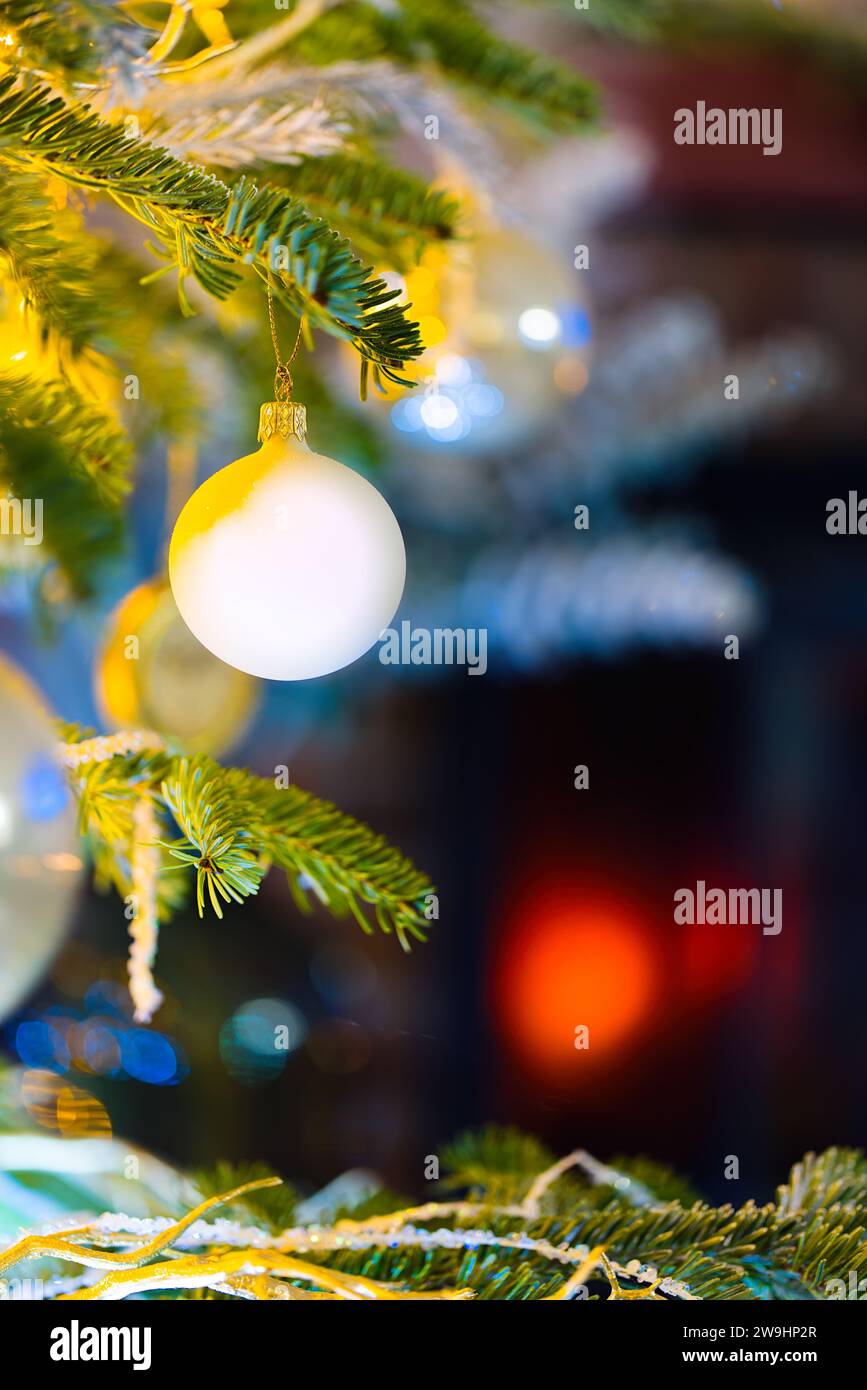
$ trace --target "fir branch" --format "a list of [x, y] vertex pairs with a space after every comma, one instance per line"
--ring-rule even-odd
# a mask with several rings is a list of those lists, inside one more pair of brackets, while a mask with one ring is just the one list
[[584, 129], [596, 119], [596, 104], [591, 85], [568, 68], [526, 48], [499, 38], [467, 5], [458, 0], [400, 0], [386, 11], [372, 4], [352, 3], [322, 15], [287, 47], [298, 61], [323, 64], [352, 59], [363, 62], [386, 58], [412, 67], [433, 65], [441, 75], [461, 85], [467, 93], [484, 97], [533, 123], [554, 131]]
[[[106, 507], [117, 508], [129, 489], [129, 445], [113, 417], [83, 399], [68, 382], [56, 380], [45, 382], [4, 373], [0, 377], [0, 409], [9, 433], [29, 430], [49, 432], [57, 449], [66, 455], [68, 471], [90, 486], [96, 498]], [[50, 466], [24, 478], [29, 488], [22, 496], [46, 496], [34, 489], [37, 481], [42, 485], [50, 478]], [[55, 504], [57, 527], [71, 524], [72, 519]], [[86, 505], [83, 491], [80, 499]]]
[[[7, 258], [9, 273], [21, 297], [23, 310], [37, 320], [44, 345], [54, 350], [64, 371], [82, 359], [88, 368], [110, 379], [131, 372], [150, 386], [145, 398], [125, 421], [138, 439], [146, 440], [156, 427], [174, 438], [190, 433], [199, 409], [198, 393], [177, 354], [165, 353], [164, 335], [180, 322], [180, 314], [172, 297], [143, 290], [139, 283], [145, 268], [137, 258], [89, 231], [80, 212], [72, 207], [57, 208], [47, 197], [40, 176], [17, 169], [13, 177], [0, 164], [0, 252]], [[184, 338], [191, 339], [192, 331], [188, 326]]]
[[[113, 889], [125, 903], [136, 896], [136, 809], [144, 795], [148, 795], [157, 829], [167, 830], [167, 816], [154, 792], [172, 764], [155, 735], [140, 736], [131, 743], [114, 736], [96, 740], [88, 739], [89, 732], [69, 725], [60, 731], [65, 739], [70, 781], [77, 799], [79, 833], [86, 838], [93, 862], [95, 883], [102, 892]], [[158, 923], [166, 922], [185, 902], [187, 884], [181, 876], [166, 872], [173, 862], [157, 835], [153, 843], [159, 856], [156, 879], [156, 914]], [[82, 756], [91, 748], [96, 756]]]
[[455, 79], [471, 85], [474, 92], [482, 91], [495, 101], [509, 106], [516, 114], [534, 119], [551, 130], [580, 130], [595, 120], [597, 108], [591, 85], [571, 70], [521, 46], [500, 39], [460, 0], [398, 0], [414, 42], [423, 47], [429, 46], [441, 70]]
[[256, 851], [254, 836], [248, 827], [255, 814], [252, 804], [242, 797], [235, 798], [223, 780], [222, 769], [202, 756], [189, 762], [182, 760], [162, 785], [163, 797], [182, 833], [182, 838], [165, 846], [181, 866], [196, 868], [198, 915], [203, 916], [205, 888], [216, 916], [223, 918], [221, 901], [241, 903], [244, 898], [256, 893], [267, 867]]
[[273, 1176], [273, 1171], [266, 1165], [258, 1162], [235, 1164], [223, 1160], [210, 1167], [195, 1170], [191, 1175], [192, 1180], [203, 1199], [214, 1197], [231, 1189], [248, 1188], [244, 1195], [227, 1204], [226, 1212], [243, 1220], [258, 1219], [273, 1233], [293, 1222], [299, 1199], [297, 1192], [281, 1178], [280, 1185], [249, 1190], [248, 1184]]
[[[575, 0], [520, 0], [524, 6], [541, 9], [562, 11], [573, 24], [579, 24], [593, 30], [633, 39], [646, 39], [652, 36], [662, 19], [669, 0], [593, 0], [587, 8], [576, 13]], [[707, 0], [698, 0], [703, 5]]]
[[3, 0], [0, 4], [0, 27], [13, 35], [22, 63], [32, 70], [46, 72], [70, 85], [74, 82], [92, 80], [102, 72], [107, 61], [121, 53], [127, 53], [130, 59], [144, 51], [144, 34], [127, 19], [112, 0], [37, 0]]
[[473, 1199], [500, 1204], [518, 1203], [525, 1197], [535, 1177], [553, 1162], [553, 1155], [532, 1136], [527, 1135], [516, 1128], [491, 1125], [479, 1131], [470, 1131], [460, 1135], [444, 1148], [442, 1156], [444, 1175], [441, 1184], [444, 1190], [466, 1189]]
[[359, 127], [389, 134], [396, 128], [417, 139], [427, 115], [435, 111], [439, 121], [441, 142], [448, 150], [449, 159], [459, 159], [477, 180], [490, 184], [495, 180], [501, 162], [486, 121], [474, 120], [444, 84], [424, 70], [406, 68], [385, 60], [332, 62], [321, 66], [272, 62], [249, 73], [243, 70], [241, 49], [234, 57], [239, 69], [227, 77], [201, 79], [193, 87], [164, 85], [148, 93], [146, 117], [154, 120], [145, 131], [151, 139], [178, 121], [226, 119], [258, 102], [267, 110], [278, 110], [300, 102], [327, 108], [333, 120], [357, 136]]
[[299, 906], [304, 906], [304, 891], [310, 891], [334, 916], [352, 915], [366, 933], [373, 930], [366, 908], [383, 932], [396, 934], [403, 949], [409, 949], [409, 939], [426, 940], [422, 901], [434, 891], [425, 876], [382, 838], [329, 804], [294, 786], [279, 787], [242, 769], [225, 769], [201, 755], [189, 762], [181, 760], [173, 776], [166, 781], [162, 793], [184, 836], [170, 847], [176, 859], [197, 869], [199, 909], [201, 913], [206, 888], [213, 908], [221, 916], [220, 897], [238, 902], [256, 892], [270, 862], [284, 869]]
[[290, 102], [270, 112], [259, 98], [232, 105], [224, 94], [224, 104], [204, 111], [197, 103], [188, 114], [179, 114], [172, 119], [161, 118], [147, 127], [145, 136], [178, 157], [223, 169], [237, 169], [266, 163], [294, 166], [306, 158], [320, 158], [344, 147], [349, 130], [347, 123], [338, 119], [320, 102], [314, 101], [305, 105]]
[[123, 533], [123, 515], [120, 503], [129, 486], [129, 446], [113, 419], [83, 400], [68, 383], [56, 381], [45, 383], [27, 377], [0, 375], [0, 477], [16, 498], [38, 499], [42, 507], [44, 548], [58, 564], [75, 593], [82, 598], [91, 594], [100, 568], [121, 551]]
[[7, 170], [0, 170], [0, 251], [8, 258], [11, 274], [21, 292], [26, 306], [35, 308], [45, 329], [56, 333], [76, 356], [88, 346], [105, 346], [119, 319], [119, 310], [109, 297], [99, 294], [94, 283], [99, 264], [98, 243], [85, 235], [80, 219], [68, 211], [55, 208], [45, 195], [41, 181], [36, 175], [18, 172], [13, 178]]
[[[64, 759], [79, 806], [79, 826], [93, 847], [101, 881], [113, 884], [124, 897], [131, 891], [135, 808], [144, 794], [150, 797], [156, 814], [170, 812], [181, 834], [176, 840], [158, 840], [162, 851], [160, 884], [174, 877], [168, 869], [195, 872], [198, 910], [203, 916], [206, 899], [219, 917], [225, 903], [239, 903], [255, 893], [272, 863], [283, 869], [298, 907], [309, 912], [309, 891], [337, 918], [352, 915], [365, 932], [394, 933], [405, 950], [412, 940], [426, 940], [425, 903], [434, 890], [426, 877], [385, 839], [331, 805], [292, 785], [282, 788], [243, 769], [225, 768], [201, 754], [190, 760], [165, 748], [156, 736], [137, 733], [91, 739], [86, 730], [65, 729]], [[159, 903], [161, 920], [171, 911], [174, 891], [161, 889]]]
[[635, 1185], [643, 1189], [658, 1203], [675, 1199], [683, 1206], [690, 1206], [699, 1199], [695, 1189], [669, 1166], [643, 1158], [616, 1156], [611, 1159], [610, 1169], [626, 1178], [627, 1183], [612, 1183], [613, 1190], [609, 1196], [627, 1196], [631, 1186]]
[[[489, 1129], [482, 1134], [462, 1136], [449, 1149], [470, 1181], [467, 1199], [413, 1206], [385, 1191], [328, 1221], [297, 1225], [298, 1215], [292, 1193], [282, 1197], [262, 1164], [239, 1170], [223, 1163], [198, 1181], [208, 1201], [166, 1229], [164, 1221], [136, 1222], [132, 1233], [123, 1217], [105, 1216], [72, 1233], [25, 1234], [0, 1252], [0, 1269], [34, 1257], [51, 1257], [116, 1271], [74, 1297], [116, 1297], [152, 1287], [166, 1291], [201, 1287], [261, 1299], [294, 1297], [299, 1282], [341, 1297], [358, 1298], [361, 1282], [367, 1299], [474, 1296], [478, 1301], [592, 1299], [649, 1300], [817, 1300], [840, 1297], [829, 1282], [858, 1274], [865, 1264], [864, 1202], [824, 1202], [822, 1194], [863, 1169], [864, 1155], [843, 1150], [808, 1157], [793, 1170], [793, 1186], [803, 1191], [805, 1175], [817, 1204], [814, 1210], [783, 1213], [774, 1204], [713, 1207], [698, 1200], [687, 1208], [674, 1200], [637, 1208], [616, 1197], [598, 1205], [598, 1188], [577, 1188], [560, 1180], [580, 1154], [591, 1171], [612, 1171], [582, 1151], [547, 1166], [549, 1156], [537, 1141], [514, 1130]], [[518, 1205], [498, 1201], [504, 1166], [521, 1174], [528, 1193]], [[221, 1199], [235, 1208], [236, 1221], [203, 1219], [226, 1187]], [[243, 1266], [253, 1258], [266, 1275], [247, 1277]], [[544, 1194], [547, 1210], [540, 1214], [533, 1193]], [[547, 1163], [544, 1171], [523, 1172], [534, 1161]]]
[[[282, 190], [256, 186], [243, 179], [232, 189], [194, 165], [187, 164], [145, 141], [130, 139], [83, 106], [69, 105], [42, 86], [23, 93], [13, 75], [0, 76], [0, 158], [16, 165], [50, 170], [70, 183], [109, 194], [128, 212], [149, 227], [160, 242], [167, 265], [178, 269], [180, 286], [189, 274], [212, 296], [224, 300], [240, 283], [242, 267], [251, 263], [262, 277], [271, 277], [282, 298], [295, 313], [334, 335], [350, 339], [363, 358], [375, 363], [389, 379], [400, 380], [395, 371], [423, 350], [417, 328], [392, 301], [398, 296], [356, 259], [349, 244], [322, 221], [310, 217], [303, 205]], [[283, 251], [288, 255], [289, 270], [280, 263]]]
[[289, 188], [311, 212], [325, 218], [345, 235], [366, 255], [387, 259], [396, 269], [406, 268], [414, 258], [406, 252], [410, 246], [419, 255], [427, 242], [449, 240], [458, 235], [459, 204], [445, 192], [430, 189], [422, 179], [405, 171], [393, 169], [380, 161], [340, 153], [322, 158], [306, 160], [288, 175]]
[[[225, 239], [242, 247], [245, 259], [253, 261], [263, 278], [271, 275], [280, 298], [298, 315], [341, 336], [350, 338], [358, 352], [392, 381], [403, 383], [395, 370], [424, 350], [416, 324], [406, 320], [403, 309], [391, 303], [400, 292], [388, 288], [384, 281], [372, 275], [352, 253], [348, 242], [337, 236], [325, 223], [310, 217], [301, 203], [283, 191], [265, 187], [260, 189], [242, 179], [233, 191], [225, 219]], [[284, 249], [288, 252], [290, 270], [284, 274], [274, 270], [274, 255]]]
[[833, 1202], [867, 1204], [867, 1160], [859, 1150], [831, 1148], [818, 1156], [810, 1152], [793, 1167], [787, 1183], [778, 1189], [777, 1201], [781, 1216], [805, 1212], [812, 1212]]

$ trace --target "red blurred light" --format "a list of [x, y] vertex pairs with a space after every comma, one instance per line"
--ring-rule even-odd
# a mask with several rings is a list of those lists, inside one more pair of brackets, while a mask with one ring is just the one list
[[[508, 1041], [531, 1069], [550, 1074], [572, 1068], [582, 1060], [606, 1057], [618, 1048], [648, 1015], [655, 992], [656, 974], [653, 954], [644, 932], [621, 907], [575, 901], [575, 897], [551, 893], [541, 898], [536, 894], [517, 914], [506, 930], [494, 975], [497, 1012]], [[589, 1050], [576, 1050], [575, 1038], [578, 1025], [589, 1028]]]

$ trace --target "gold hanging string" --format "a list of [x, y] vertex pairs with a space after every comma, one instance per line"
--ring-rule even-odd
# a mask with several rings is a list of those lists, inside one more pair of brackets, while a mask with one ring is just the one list
[[275, 387], [275, 400], [280, 401], [289, 401], [292, 395], [293, 381], [290, 368], [299, 350], [303, 331], [303, 319], [299, 325], [298, 334], [291, 354], [287, 360], [283, 361], [280, 350], [276, 323], [274, 299], [270, 283], [267, 288], [269, 316], [272, 340], [276, 360]]

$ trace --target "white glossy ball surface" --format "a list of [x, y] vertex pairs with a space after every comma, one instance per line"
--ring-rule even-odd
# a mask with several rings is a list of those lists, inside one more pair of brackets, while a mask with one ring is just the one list
[[255, 453], [231, 464], [204, 482], [189, 499], [177, 522], [170, 549], [169, 574], [175, 601], [190, 630], [207, 649], [235, 668], [263, 678], [278, 680], [309, 679], [339, 670], [365, 654], [389, 624], [399, 604], [405, 581], [405, 550], [399, 526], [387, 503], [375, 488], [352, 469], [312, 451], [297, 439], [274, 436]]

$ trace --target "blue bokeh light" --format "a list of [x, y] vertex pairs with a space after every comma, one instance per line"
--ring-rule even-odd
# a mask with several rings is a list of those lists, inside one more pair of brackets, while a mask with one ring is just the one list
[[39, 755], [32, 761], [22, 777], [20, 790], [23, 809], [27, 819], [40, 822], [53, 820], [65, 809], [69, 801], [69, 793], [61, 770], [48, 755]]
[[66, 1072], [70, 1065], [70, 1052], [65, 1040], [59, 1030], [42, 1021], [26, 1021], [19, 1024], [15, 1033], [15, 1049], [21, 1061], [28, 1067]]
[[181, 1078], [181, 1069], [175, 1047], [165, 1035], [140, 1028], [132, 1028], [122, 1035], [120, 1041], [123, 1066], [128, 1075], [137, 1080], [156, 1085], [175, 1085]]

